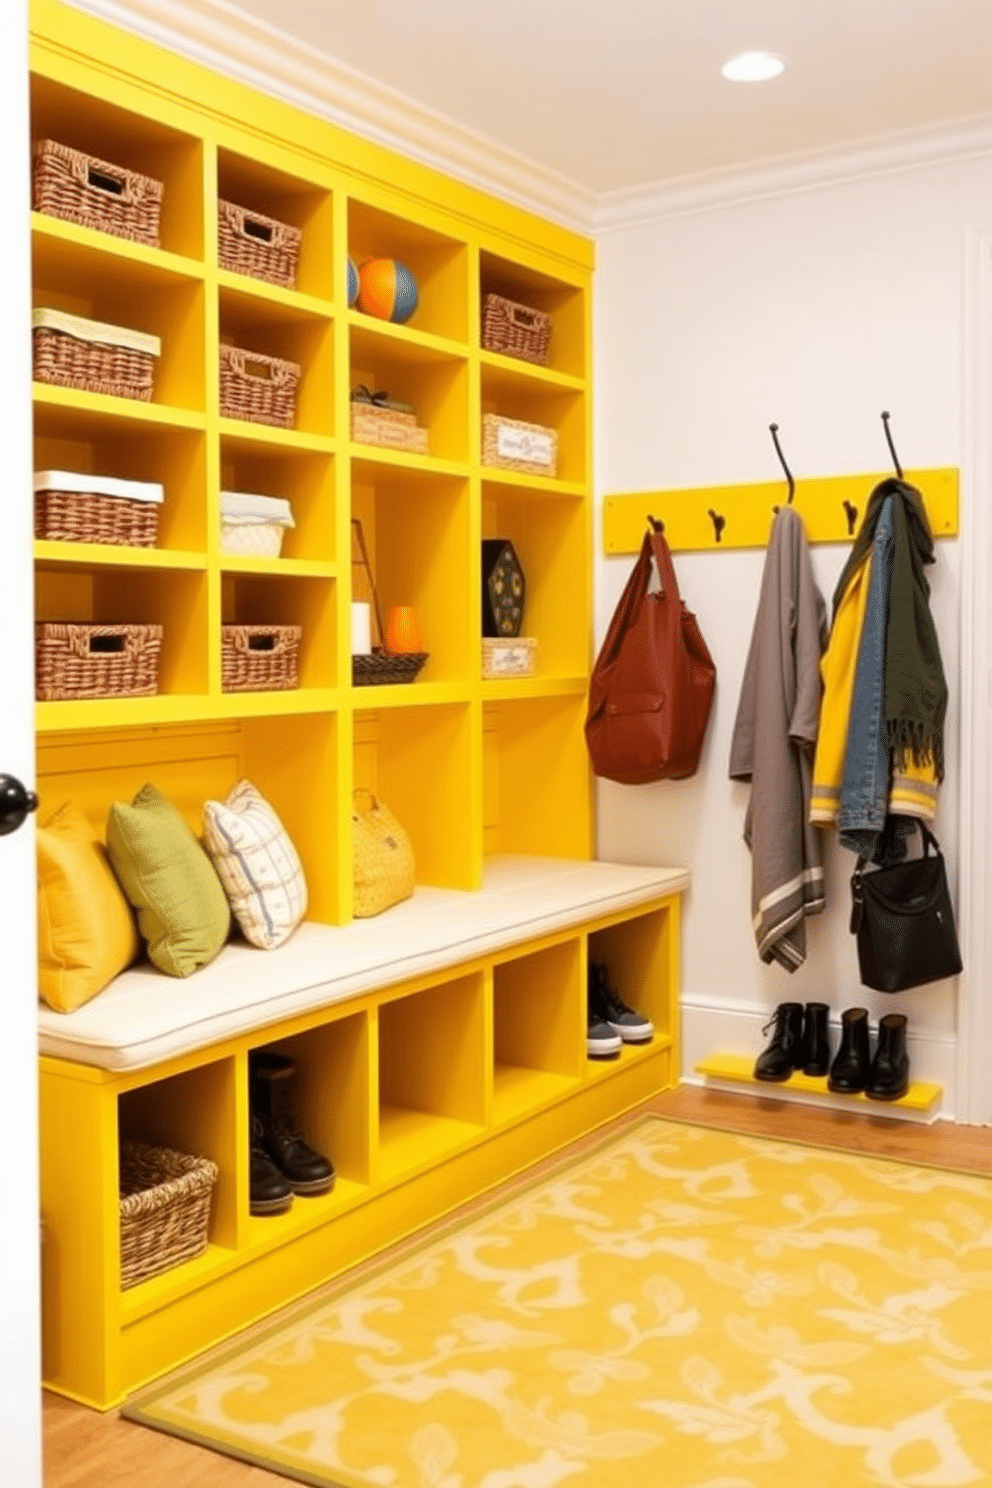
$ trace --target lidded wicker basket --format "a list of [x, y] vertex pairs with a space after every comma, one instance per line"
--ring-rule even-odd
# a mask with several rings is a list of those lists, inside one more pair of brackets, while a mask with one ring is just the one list
[[121, 1244], [120, 1269], [122, 1291], [201, 1254], [206, 1249], [211, 1201], [219, 1167], [209, 1160], [125, 1139], [120, 1144], [120, 1196], [119, 1205]]
[[484, 349], [542, 365], [547, 364], [553, 319], [550, 314], [515, 302], [501, 295], [493, 293], [485, 295], [483, 303], [482, 344]]
[[161, 339], [153, 334], [88, 319], [50, 308], [37, 308], [32, 317], [33, 353], [33, 376], [37, 381], [109, 395], [147, 401], [152, 399], [155, 362], [161, 351]]
[[35, 538], [42, 540], [80, 542], [126, 546], [155, 547], [157, 540], [159, 512], [165, 496], [162, 484], [96, 476], [66, 471], [38, 471], [34, 477], [35, 499]]
[[33, 153], [32, 204], [37, 211], [147, 245], [159, 247], [160, 210], [164, 192], [163, 183], [153, 178], [111, 163], [51, 140], [43, 140], [35, 144]]
[[302, 233], [299, 228], [220, 199], [218, 203], [218, 251], [220, 267], [292, 289], [295, 284]]
[[226, 692], [241, 692], [295, 689], [299, 684], [299, 656], [303, 627], [292, 625], [224, 624], [222, 628], [222, 690]]
[[47, 701], [154, 695], [158, 690], [158, 668], [164, 627], [156, 624], [105, 625], [86, 623], [36, 622], [36, 699]]
[[300, 364], [221, 343], [220, 350], [220, 393], [221, 415], [226, 417], [288, 428], [295, 424], [297, 392], [301, 374]]

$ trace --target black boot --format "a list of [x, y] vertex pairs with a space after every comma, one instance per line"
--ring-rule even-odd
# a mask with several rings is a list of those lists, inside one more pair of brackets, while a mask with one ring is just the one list
[[828, 1030], [829, 1006], [824, 1002], [809, 1002], [805, 1007], [801, 1053], [802, 1057], [800, 1067], [806, 1076], [820, 1077], [827, 1075], [830, 1062]]
[[249, 1209], [251, 1214], [262, 1216], [281, 1214], [289, 1209], [293, 1201], [293, 1191], [291, 1185], [276, 1166], [262, 1145], [263, 1129], [260, 1119], [252, 1115], [252, 1143], [250, 1153]]
[[766, 1049], [759, 1055], [754, 1067], [755, 1078], [762, 1081], [779, 1082], [786, 1080], [802, 1062], [802, 1051], [803, 1006], [798, 1003], [782, 1003], [776, 1009], [774, 1019], [763, 1027], [762, 1032], [766, 1034], [774, 1022], [774, 1033]]
[[909, 1081], [909, 1058], [906, 1048], [907, 1018], [900, 1014], [887, 1014], [879, 1020], [877, 1048], [871, 1066], [865, 1092], [867, 1096], [879, 1100], [897, 1100], [907, 1092]]
[[828, 1089], [836, 1093], [853, 1094], [864, 1090], [868, 1081], [870, 1069], [870, 1053], [868, 1011], [863, 1008], [854, 1008], [843, 1011], [841, 1022], [841, 1045], [831, 1066], [828, 1078]]
[[335, 1180], [334, 1168], [329, 1160], [306, 1143], [299, 1132], [295, 1100], [296, 1065], [291, 1059], [262, 1049], [249, 1055], [252, 1114], [260, 1121], [262, 1130], [261, 1145], [297, 1194], [309, 1196], [319, 1195], [330, 1190]]

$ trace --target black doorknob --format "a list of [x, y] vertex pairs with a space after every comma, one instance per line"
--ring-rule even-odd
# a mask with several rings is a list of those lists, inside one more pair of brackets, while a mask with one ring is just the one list
[[16, 830], [22, 825], [28, 814], [38, 809], [38, 798], [33, 792], [29, 792], [16, 777], [0, 773], [0, 835], [6, 835]]

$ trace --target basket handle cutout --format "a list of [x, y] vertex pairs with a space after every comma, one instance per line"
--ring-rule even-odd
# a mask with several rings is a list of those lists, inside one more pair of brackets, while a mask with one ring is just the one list
[[277, 636], [273, 633], [250, 635], [248, 638], [248, 649], [251, 651], [273, 651], [277, 649]]
[[252, 220], [246, 216], [242, 224], [242, 231], [245, 236], [258, 240], [267, 244], [271, 244], [273, 239], [273, 230], [272, 225], [258, 220]]
[[122, 653], [125, 649], [125, 637], [122, 633], [117, 635], [90, 635], [89, 640], [89, 654], [106, 653]]
[[510, 318], [513, 323], [524, 326], [526, 328], [531, 328], [537, 323], [537, 312], [524, 307], [514, 305], [510, 307]]
[[119, 197], [123, 197], [125, 189], [125, 180], [115, 178], [91, 164], [87, 172], [87, 184], [94, 188]]
[[268, 363], [246, 356], [243, 363], [243, 371], [245, 376], [254, 378], [261, 381], [269, 381], [274, 380], [274, 368]]

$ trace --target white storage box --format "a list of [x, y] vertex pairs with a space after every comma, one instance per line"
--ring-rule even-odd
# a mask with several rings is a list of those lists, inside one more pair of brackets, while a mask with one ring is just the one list
[[286, 499], [245, 493], [221, 491], [220, 496], [221, 530], [221, 553], [277, 558], [280, 554], [285, 530], [295, 525], [290, 504]]

